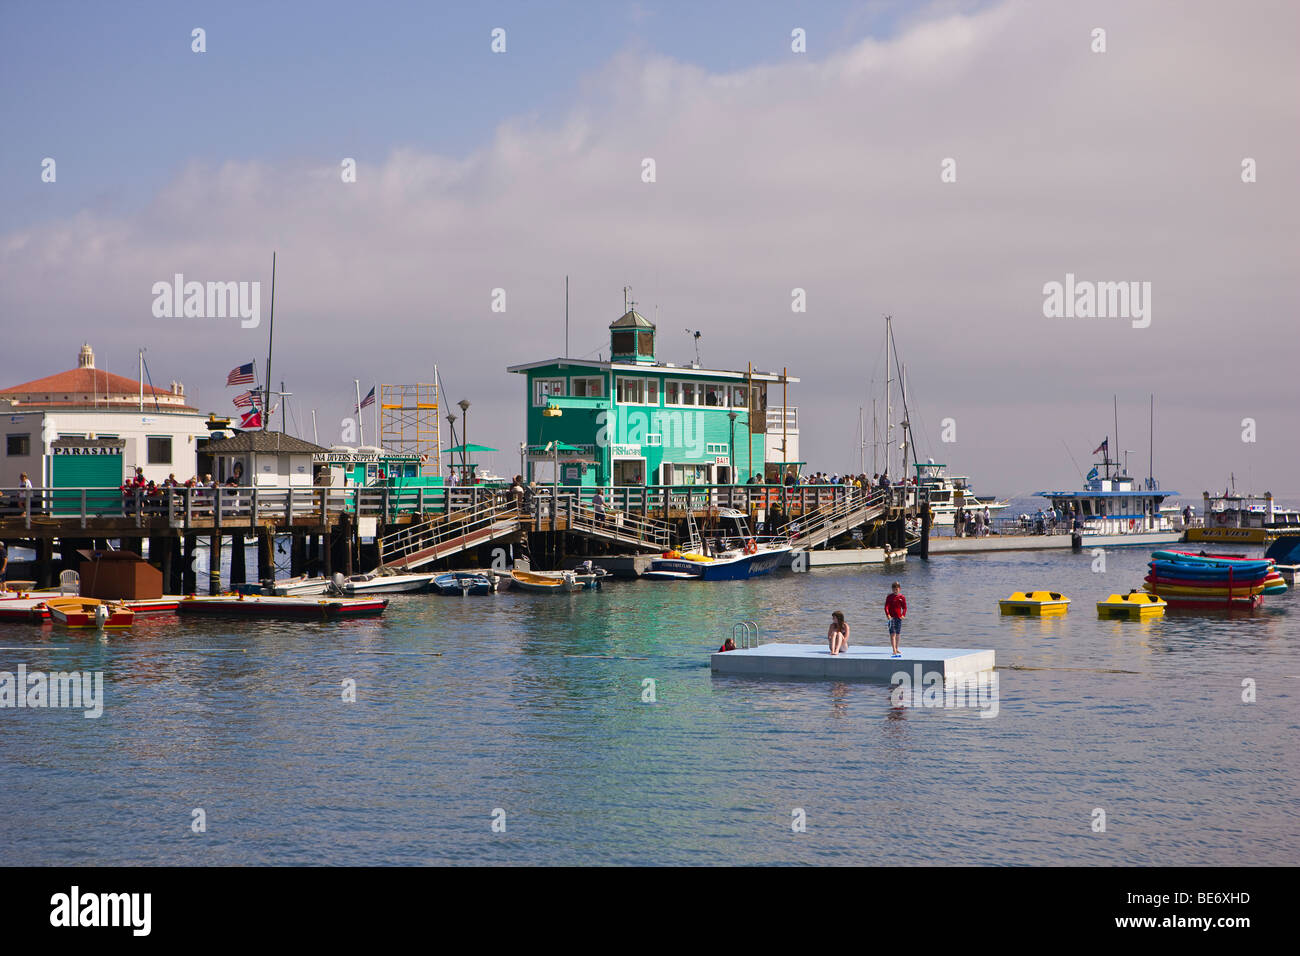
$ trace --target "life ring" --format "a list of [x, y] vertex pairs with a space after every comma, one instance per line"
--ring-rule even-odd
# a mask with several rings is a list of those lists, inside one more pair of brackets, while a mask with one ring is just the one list
[[1136, 525], [1135, 519], [1130, 519], [1128, 524], [1129, 530], [1133, 530]]
[[744, 553], [751, 555], [757, 553], [758, 548], [754, 539], [750, 538], [746, 543], [744, 549]]

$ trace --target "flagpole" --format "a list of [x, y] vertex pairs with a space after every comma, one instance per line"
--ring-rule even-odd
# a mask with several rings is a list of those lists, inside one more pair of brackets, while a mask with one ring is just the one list
[[[266, 389], [264, 397], [264, 404], [269, 410], [269, 402], [271, 378], [271, 370], [273, 343], [275, 286], [276, 268], [276, 254], [273, 250], [273, 264], [268, 346], [268, 363], [266, 373]], [[269, 417], [269, 411], [264, 411], [261, 430], [266, 431]]]
[[357, 415], [359, 434], [359, 447], [364, 445], [363, 415], [361, 413], [359, 387], [359, 379], [354, 379], [356, 390], [356, 401]]
[[377, 383], [373, 383], [372, 394], [376, 396], [373, 403], [375, 422], [375, 431], [377, 447], [382, 448], [382, 437], [380, 429], [379, 403], [377, 397]]

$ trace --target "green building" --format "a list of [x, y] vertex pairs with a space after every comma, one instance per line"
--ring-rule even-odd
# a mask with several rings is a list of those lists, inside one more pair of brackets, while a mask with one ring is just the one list
[[[708, 369], [657, 361], [655, 326], [633, 308], [610, 325], [609, 361], [558, 358], [510, 367], [506, 371], [526, 376], [526, 479], [549, 483], [557, 456], [562, 484], [591, 486], [658, 486], [747, 483], [754, 474], [766, 482], [780, 483], [783, 466], [798, 467], [798, 417], [787, 403], [786, 386], [799, 379], [767, 372]], [[555, 443], [569, 447], [557, 454]]]

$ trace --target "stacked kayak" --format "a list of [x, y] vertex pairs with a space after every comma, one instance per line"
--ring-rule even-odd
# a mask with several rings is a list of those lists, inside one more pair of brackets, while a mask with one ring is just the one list
[[1175, 551], [1159, 551], [1154, 553], [1144, 585], [1146, 590], [1157, 595], [1174, 607], [1225, 607], [1237, 609], [1253, 609], [1259, 605], [1266, 588], [1274, 585], [1269, 576], [1276, 573], [1270, 560], [1203, 555]]

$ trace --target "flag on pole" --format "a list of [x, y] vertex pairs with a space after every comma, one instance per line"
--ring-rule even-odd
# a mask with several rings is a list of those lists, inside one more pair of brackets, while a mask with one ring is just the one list
[[1095, 454], [1100, 452], [1104, 452], [1108, 453], [1108, 435], [1099, 446], [1094, 450], [1092, 454]]
[[246, 391], [233, 398], [233, 402], [236, 407], [241, 407], [260, 408], [261, 402], [260, 394], [250, 391]]
[[357, 412], [369, 406], [374, 404], [375, 398], [375, 390], [373, 386], [361, 401], [357, 408]]
[[254, 374], [254, 364], [251, 362], [233, 369], [228, 375], [227, 382], [227, 386], [242, 385], [250, 385], [255, 383]]
[[240, 428], [258, 428], [262, 427], [261, 412], [255, 409], [241, 414]]

